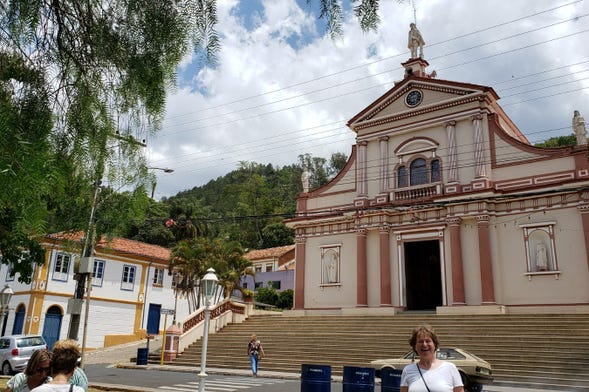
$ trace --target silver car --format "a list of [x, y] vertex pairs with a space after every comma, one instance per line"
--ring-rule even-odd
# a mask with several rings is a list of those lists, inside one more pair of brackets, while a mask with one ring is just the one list
[[0, 338], [0, 353], [1, 373], [4, 375], [8, 375], [24, 370], [30, 357], [34, 351], [41, 349], [47, 349], [47, 344], [43, 337], [39, 335], [8, 335]]

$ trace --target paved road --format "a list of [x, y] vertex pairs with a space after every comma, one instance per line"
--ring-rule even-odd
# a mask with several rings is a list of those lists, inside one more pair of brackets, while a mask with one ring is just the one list
[[[139, 366], [129, 362], [130, 358], [136, 357], [137, 349], [146, 347], [146, 342], [118, 346], [86, 353], [84, 360], [85, 368], [91, 384], [95, 383], [100, 385], [115, 384], [128, 386], [128, 391], [172, 391], [183, 392], [188, 390], [193, 391], [198, 388], [197, 367], [178, 367], [153, 365]], [[300, 392], [300, 382], [299, 375], [264, 371], [260, 370], [259, 377], [255, 379], [251, 377], [250, 372], [245, 370], [215, 369], [207, 369], [207, 390], [232, 392], [237, 390], [263, 392]], [[565, 389], [555, 390], [508, 386], [498, 386], [492, 385], [485, 387], [484, 392], [564, 392]], [[331, 385], [331, 392], [342, 392], [341, 378], [335, 377]], [[161, 341], [158, 336], [155, 341], [150, 341], [150, 349], [154, 350], [161, 346]], [[375, 392], [380, 392], [380, 386], [376, 385]]]

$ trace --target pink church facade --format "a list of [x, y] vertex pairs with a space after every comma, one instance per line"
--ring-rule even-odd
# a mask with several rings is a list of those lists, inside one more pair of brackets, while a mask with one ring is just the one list
[[589, 312], [589, 169], [586, 140], [575, 146], [558, 148], [535, 148], [499, 106], [497, 93], [490, 87], [438, 79], [426, 73], [427, 60], [414, 58], [404, 63], [405, 75], [394, 87], [349, 120], [348, 127], [356, 133], [356, 142], [345, 168], [327, 185], [299, 194], [296, 217], [287, 223], [296, 230], [295, 313], [384, 314], [406, 311], [435, 311], [439, 313], [478, 313]]

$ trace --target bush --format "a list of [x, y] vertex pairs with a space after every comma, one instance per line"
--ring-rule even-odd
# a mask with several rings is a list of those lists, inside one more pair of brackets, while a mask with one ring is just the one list
[[293, 302], [294, 292], [292, 289], [288, 289], [283, 291], [278, 294], [278, 301], [276, 305], [278, 307], [281, 309], [292, 309], [293, 305]]
[[276, 306], [279, 297], [277, 291], [272, 287], [259, 287], [255, 296], [255, 300], [258, 302], [269, 305]]

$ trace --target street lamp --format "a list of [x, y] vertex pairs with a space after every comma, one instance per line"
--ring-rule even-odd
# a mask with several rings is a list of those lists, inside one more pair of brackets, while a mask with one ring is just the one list
[[[152, 167], [148, 166], [147, 169], [154, 170], [159, 170], [169, 174], [174, 172], [174, 169], [168, 168], [156, 167]], [[151, 198], [153, 199], [155, 195], [156, 181], [154, 178], [152, 185], [152, 187]]]
[[0, 315], [3, 319], [8, 312], [8, 309], [9, 303], [14, 293], [13, 291], [7, 283], [4, 288], [0, 291]]
[[164, 172], [165, 173], [170, 173], [174, 172], [174, 169], [169, 168], [153, 167], [147, 167], [147, 169], [160, 170]]
[[201, 370], [198, 375], [200, 379], [199, 384], [199, 392], [205, 392], [205, 379], [207, 375], [205, 371], [206, 367], [207, 346], [210, 317], [210, 311], [209, 307], [213, 296], [218, 279], [213, 268], [209, 268], [206, 274], [201, 280], [200, 288], [204, 291], [205, 299], [205, 314], [202, 349], [201, 364]]

